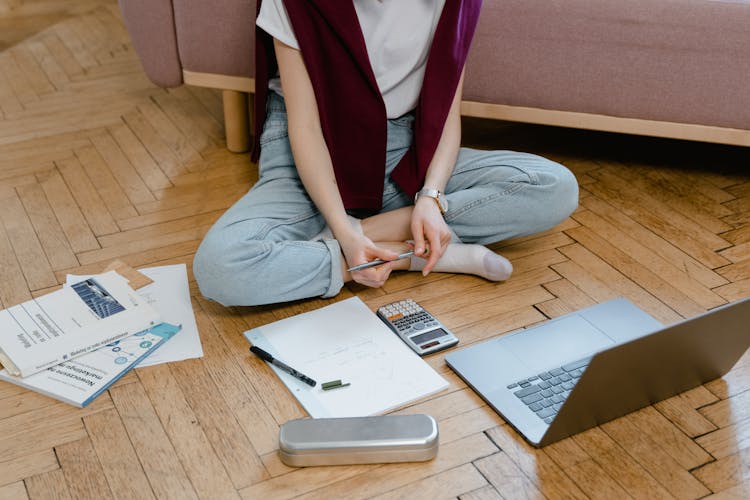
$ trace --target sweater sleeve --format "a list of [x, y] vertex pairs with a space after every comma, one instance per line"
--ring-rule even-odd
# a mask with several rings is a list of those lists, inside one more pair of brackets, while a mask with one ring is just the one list
[[261, 8], [256, 20], [257, 25], [273, 37], [285, 44], [299, 50], [299, 45], [290, 22], [282, 0], [263, 0], [261, 4]]

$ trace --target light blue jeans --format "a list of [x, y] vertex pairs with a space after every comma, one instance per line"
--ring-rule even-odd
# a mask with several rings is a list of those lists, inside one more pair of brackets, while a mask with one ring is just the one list
[[[201, 291], [206, 297], [225, 305], [257, 305], [283, 302], [312, 297], [333, 297], [342, 289], [342, 253], [336, 240], [308, 241], [325, 227], [326, 222], [306, 192], [296, 170], [287, 133], [287, 118], [283, 99], [271, 91], [267, 108], [267, 118], [261, 137], [261, 153], [259, 161], [259, 181], [210, 228], [194, 257], [194, 273]], [[488, 151], [460, 148], [454, 172], [444, 190], [450, 207], [444, 219], [463, 243], [487, 244], [548, 229], [564, 220], [577, 207], [578, 185], [572, 173], [561, 165], [536, 155], [507, 151]], [[413, 204], [413, 199], [407, 195], [388, 177], [411, 144], [413, 116], [409, 115], [387, 121], [386, 179], [383, 188], [383, 211], [389, 211]]]

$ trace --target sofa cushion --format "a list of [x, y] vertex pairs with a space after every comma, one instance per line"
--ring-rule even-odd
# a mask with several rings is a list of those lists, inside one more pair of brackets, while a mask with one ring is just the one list
[[467, 67], [464, 99], [472, 101], [665, 121], [750, 129], [750, 0], [718, 1], [712, 0], [503, 0], [485, 2]]

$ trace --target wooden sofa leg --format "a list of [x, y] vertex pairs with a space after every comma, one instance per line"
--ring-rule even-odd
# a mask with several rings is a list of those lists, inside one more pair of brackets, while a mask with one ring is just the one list
[[249, 121], [248, 94], [243, 92], [228, 90], [223, 90], [223, 103], [225, 127], [227, 149], [232, 152], [239, 153], [248, 151], [249, 146]]

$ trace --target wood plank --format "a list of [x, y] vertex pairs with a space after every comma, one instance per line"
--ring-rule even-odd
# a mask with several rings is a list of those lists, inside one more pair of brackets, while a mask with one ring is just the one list
[[637, 457], [632, 456], [598, 426], [578, 434], [572, 438], [581, 448], [588, 455], [609, 475], [616, 480], [631, 497], [639, 499], [669, 499], [674, 498], [649, 472], [648, 468], [637, 461]]
[[202, 205], [212, 196], [216, 195], [220, 192], [228, 198], [234, 201], [238, 199], [248, 191], [248, 186], [245, 184], [238, 184], [236, 179], [228, 178], [230, 179], [221, 179], [217, 182], [207, 181], [198, 186], [182, 186], [171, 188], [160, 193], [153, 193], [158, 199], [153, 202], [138, 204], [138, 211], [142, 214], [147, 214], [172, 208], [182, 207], [195, 204]]
[[660, 436], [643, 433], [638, 426], [643, 419], [637, 419], [637, 423], [629, 415], [601, 425], [602, 429], [648, 471], [663, 486], [673, 495], [679, 498], [704, 496], [711, 492], [699, 481], [684, 468], [682, 464], [685, 460], [682, 455], [674, 456], [657, 442]]
[[220, 146], [224, 145], [226, 139], [223, 125], [224, 121], [223, 116], [219, 119], [215, 119], [198, 100], [193, 93], [192, 94], [186, 86], [181, 86], [168, 89], [168, 95], [174, 97], [179, 105], [178, 109], [191, 118], [205, 135], [211, 138], [214, 144]]
[[185, 87], [203, 106], [218, 124], [223, 124], [224, 120], [222, 96], [218, 90], [202, 87], [187, 85]]
[[149, 189], [137, 172], [131, 163], [124, 154], [110, 133], [102, 131], [91, 135], [91, 142], [97, 150], [108, 167], [110, 171], [130, 200], [133, 204], [149, 202], [155, 200]]
[[171, 370], [190, 407], [201, 423], [202, 428], [229, 476], [234, 487], [239, 489], [268, 478], [268, 474], [258, 456], [250, 440], [223, 398], [216, 383], [212, 380], [202, 359], [195, 359], [172, 365]]
[[119, 219], [118, 224], [123, 231], [147, 227], [152, 225], [170, 222], [187, 217], [199, 215], [219, 210], [225, 211], [236, 201], [234, 197], [230, 196], [223, 198], [217, 198], [210, 196], [210, 193], [206, 193], [208, 197], [202, 202], [158, 211], [143, 215]]
[[[185, 262], [190, 263], [195, 252], [200, 244], [201, 240], [197, 239], [196, 240], [188, 241], [145, 251], [124, 255], [119, 259], [134, 268], [143, 267], [179, 257], [181, 262]], [[65, 274], [88, 274], [101, 272], [101, 269], [113, 259], [108, 260], [94, 262], [74, 268], [56, 271], [59, 280], [64, 280]]]
[[0, 406], [0, 420], [43, 408], [54, 404], [54, 400], [46, 396], [19, 387], [5, 382], [3, 382], [3, 386], [16, 387], [20, 388], [14, 395], [11, 391], [0, 393], [2, 397], [2, 406]]
[[713, 495], [706, 497], [712, 500], [742, 500], [750, 497], [750, 481], [746, 481], [729, 488], [721, 491]]
[[23, 481], [19, 481], [4, 486], [0, 486], [0, 500], [21, 500], [29, 498], [25, 487]]
[[140, 462], [152, 488], [157, 498], [197, 499], [198, 497], [185, 472], [178, 456], [155, 412], [154, 408], [140, 383], [134, 383], [111, 388], [109, 391]]
[[459, 328], [484, 319], [535, 304], [553, 298], [541, 285], [506, 294], [502, 294], [503, 300], [498, 301], [484, 291], [468, 291], [457, 301], [458, 297], [454, 297], [454, 301], [440, 300], [425, 300], [420, 302], [425, 309], [440, 317], [441, 321], [449, 328]]
[[85, 438], [58, 446], [55, 450], [72, 496], [77, 499], [84, 499], [99, 500], [113, 498], [113, 496], [93, 447], [90, 438]]
[[[191, 483], [200, 497], [210, 497], [235, 498], [237, 494], [229, 475], [210, 440], [206, 435], [204, 425], [186, 399], [167, 364], [138, 369], [138, 376], [147, 392], [152, 405], [184, 468]], [[188, 377], [184, 382], [191, 383]]]
[[738, 420], [737, 422], [699, 437], [695, 440], [698, 444], [715, 458], [720, 459], [736, 454], [746, 448], [750, 448], [750, 420]]
[[164, 189], [172, 186], [172, 184], [153, 158], [126, 124], [122, 123], [107, 127], [110, 133], [122, 151], [138, 173], [150, 190]]
[[693, 471], [693, 475], [704, 484], [712, 491], [717, 492], [733, 488], [750, 481], [750, 448], [743, 448], [738, 452], [725, 457], [721, 458], [698, 469]]
[[[643, 202], [637, 194], [630, 193], [626, 196], [622, 191], [628, 184], [617, 181], [614, 185], [599, 183], [589, 185], [588, 189], [599, 198], [604, 199], [620, 211], [658, 236], [668, 241], [672, 244], [708, 267], [714, 269], [728, 263], [726, 259], [716, 254], [714, 250], [728, 247], [730, 244], [724, 240], [715, 241], [710, 237], [712, 241], [707, 242], [701, 241], [691, 232], [693, 228], [682, 228], [672, 223], [672, 214], [658, 206], [652, 206]], [[704, 234], [707, 231], [700, 229]]]
[[74, 500], [71, 494], [62, 470], [58, 469], [53, 471], [33, 476], [28, 478], [24, 481], [30, 498], [52, 498], [58, 500]]
[[501, 500], [502, 498], [497, 490], [493, 486], [489, 485], [459, 496], [459, 500]]
[[220, 139], [215, 137], [208, 133], [200, 124], [200, 116], [185, 109], [184, 110], [179, 101], [172, 92], [166, 92], [154, 96], [153, 101], [158, 105], [161, 110], [174, 124], [190, 142], [194, 149], [200, 152], [216, 146], [220, 143]]
[[543, 284], [544, 288], [554, 295], [568, 306], [569, 309], [574, 311], [596, 304], [595, 300], [569, 281], [563, 279], [554, 281]]
[[4, 74], [6, 79], [22, 107], [29, 103], [40, 100], [38, 96], [34, 91], [26, 75], [19, 66], [16, 60], [11, 53], [3, 51], [0, 55], [0, 73]]
[[475, 490], [488, 484], [486, 480], [472, 464], [467, 464], [445, 471], [439, 474], [416, 481], [382, 494], [372, 497], [380, 500], [393, 499], [416, 498], [447, 499], [453, 499], [464, 493]]
[[93, 184], [86, 174], [77, 156], [57, 161], [56, 165], [88, 223], [94, 235], [99, 236], [115, 233], [119, 228]]
[[41, 174], [36, 175], [49, 203], [52, 208], [73, 251], [77, 252], [88, 251], [99, 248], [98, 242], [64, 180], [57, 169]]
[[122, 188], [117, 182], [101, 156], [95, 148], [90, 144], [85, 147], [76, 149], [75, 153], [86, 173], [110, 212], [117, 219], [122, 219], [139, 215]]
[[717, 427], [723, 428], [750, 418], [750, 391], [746, 390], [728, 398], [720, 400], [714, 396], [714, 403], [700, 408], [700, 413]]
[[80, 419], [84, 416], [108, 409], [112, 407], [112, 402], [105, 393], [84, 409], [79, 409], [63, 403], [55, 401], [50, 405], [2, 419], [0, 423], [0, 462], [11, 460], [36, 452], [50, 449], [55, 446], [83, 438], [86, 434]]
[[195, 311], [204, 351], [204, 364], [215, 382], [224, 399], [252, 444], [252, 448], [261, 456], [278, 449], [278, 433], [279, 425], [264, 403], [264, 398], [247, 378], [241, 366], [248, 356], [247, 345], [227, 343], [224, 339], [228, 337], [238, 337], [247, 329], [247, 325], [232, 311], [206, 299], [198, 298], [199, 306]]
[[718, 399], [703, 387], [699, 387], [657, 403], [653, 406], [673, 424], [689, 437], [694, 438], [716, 430], [718, 427], [697, 410], [700, 406], [714, 402]]
[[[613, 229], [623, 235], [627, 235], [629, 242], [635, 241], [644, 246], [667, 262], [704, 286], [710, 288], [726, 284], [727, 280], [697, 260], [669, 242], [646, 228], [618, 210], [613, 206], [593, 195], [580, 203], [592, 212], [600, 217], [612, 226], [607, 228], [610, 235]], [[638, 255], [642, 255], [639, 250]]]
[[587, 496], [543, 450], [536, 449], [527, 444], [519, 434], [508, 426], [500, 426], [490, 430], [486, 433], [490, 438], [528, 479], [541, 494], [549, 498], [587, 498]]
[[588, 460], [577, 463], [564, 471], [589, 498], [599, 498], [603, 499], [620, 498], [626, 498], [630, 496], [617, 482], [613, 477], [605, 473], [599, 464], [593, 460]]
[[125, 114], [122, 118], [124, 122], [145, 147], [167, 177], [172, 178], [178, 176], [187, 172], [187, 170], [181, 163], [166, 143], [159, 135], [157, 131], [145, 117], [137, 110]]
[[627, 278], [616, 269], [580, 244], [574, 244], [559, 250], [573, 262], [567, 262], [551, 266], [555, 271], [599, 302], [620, 296], [627, 298], [663, 323], [668, 324], [684, 319], [652, 295]]
[[47, 449], [42, 451], [30, 453], [8, 461], [0, 462], [0, 486], [11, 484], [15, 483], [27, 477], [59, 469], [58, 459], [52, 449]]
[[6, 308], [20, 303], [30, 299], [31, 297], [28, 286], [26, 282], [19, 262], [13, 249], [7, 233], [3, 225], [0, 225], [0, 305]]
[[[685, 317], [691, 317], [705, 312], [706, 307], [702, 303], [717, 305], [724, 303], [723, 299], [706, 289], [702, 289], [696, 286], [692, 286], [690, 291], [684, 289], [690, 285], [695, 285], [688, 279], [679, 279], [676, 272], [670, 281], [666, 275], [663, 279], [662, 274], [669, 274], [665, 268], [660, 269], [658, 274], [648, 269], [643, 263], [647, 258], [640, 254], [631, 255], [627, 250], [618, 248], [622, 241], [616, 243], [598, 235], [587, 227], [581, 227], [569, 231], [569, 234], [581, 244], [611, 266], [617, 269], [628, 278]], [[696, 295], [700, 295], [701, 304], [697, 303], [692, 298]], [[682, 281], [682, 287], [677, 288], [677, 284], [673, 280]]]
[[111, 409], [84, 418], [83, 421], [103, 474], [115, 498], [123, 497], [145, 499], [155, 498], [147, 477], [133, 447], [117, 410]]
[[29, 289], [34, 290], [53, 286], [57, 284], [49, 262], [30, 220], [18, 196], [4, 197], [0, 196], [0, 221], [4, 226], [27, 284]]
[[686, 176], [679, 173], [670, 172], [670, 168], [654, 169], [650, 166], [636, 165], [630, 163], [617, 170], [617, 174], [630, 182], [634, 186], [650, 196], [663, 202], [715, 234], [726, 231], [731, 228], [719, 218], [732, 212], [724, 206], [710, 198], [702, 195], [695, 187], [695, 182], [686, 182]]
[[750, 389], [750, 365], [744, 364], [740, 361], [730, 372], [721, 378], [707, 383], [705, 387], [711, 392], [721, 399], [726, 399]]
[[632, 421], [633, 426], [641, 432], [645, 432], [685, 470], [691, 470], [714, 460], [709, 454], [654, 408], [650, 406], [629, 414], [626, 418]]
[[157, 132], [182, 164], [187, 165], [193, 162], [201, 161], [200, 155], [193, 146], [191, 142], [164, 113], [153, 101], [140, 102], [137, 108], [138, 110]]
[[[4, 71], [0, 71], [0, 111], [3, 115], [12, 116], [21, 112], [22, 112], [23, 108], [20, 102], [16, 96], [10, 83]], [[0, 69], [2, 66], [2, 58], [0, 58]]]
[[78, 262], [61, 226], [40, 185], [35, 183], [18, 187], [16, 190], [45, 253], [52, 269], [60, 269], [77, 266]]
[[216, 220], [225, 212], [221, 210], [217, 210], [212, 212], [185, 217], [172, 221], [156, 224], [152, 224], [145, 227], [129, 230], [124, 230], [107, 235], [102, 236], [98, 238], [100, 244], [103, 248], [112, 247], [121, 247], [135, 241], [151, 240], [167, 234], [213, 225]]
[[[654, 214], [659, 214], [659, 218], [664, 222], [690, 235], [710, 250], [719, 250], [730, 246], [727, 241], [716, 235], [716, 232], [732, 229], [726, 225], [722, 225], [718, 228], [711, 228], [705, 227], [701, 224], [712, 225], [704, 221], [697, 222], [687, 215], [697, 216], [684, 206], [672, 207], [676, 200], [672, 199], [667, 203], [644, 192], [641, 186], [635, 186], [632, 181], [620, 177], [629, 169], [627, 167], [617, 170], [610, 165], [591, 174], [598, 180], [612, 189], [617, 189], [633, 203], [638, 205]], [[600, 184], [590, 185], [589, 189]], [[644, 183], [639, 183], [644, 187]]]
[[55, 91], [63, 89], [69, 83], [69, 79], [47, 47], [41, 39], [36, 40], [30, 40], [27, 46], [30, 52], [34, 57], [40, 68]]
[[467, 346], [479, 341], [485, 340], [501, 334], [537, 323], [546, 319], [538, 310], [530, 305], [495, 315], [490, 316], [480, 321], [456, 328], [454, 332], [461, 340], [461, 346]]
[[[304, 418], [307, 414], [267, 364], [256, 356], [248, 356], [249, 345], [244, 336], [231, 331], [223, 334], [222, 338], [235, 354], [235, 360], [242, 369], [245, 380], [250, 383], [255, 393], [262, 396], [262, 405], [255, 410], [263, 414], [268, 411], [278, 426], [287, 421], [297, 418]], [[241, 318], [247, 325], [244, 329], [260, 326], [276, 319], [271, 312], [258, 308], [242, 308], [247, 311]], [[265, 433], [271, 433], [274, 425], [265, 414], [263, 420], [263, 429]], [[263, 439], [267, 446], [272, 438], [273, 434], [265, 434]], [[212, 317], [217, 313], [216, 309], [212, 309]], [[277, 449], [277, 443], [273, 443], [273, 449]], [[201, 304], [206, 304], [205, 300], [201, 300]], [[248, 389], [248, 394], [252, 394], [252, 390]]]
[[62, 70], [64, 71], [68, 78], [79, 75], [83, 73], [83, 69], [67, 47], [62, 42], [57, 34], [52, 30], [48, 30], [42, 37], [42, 41], [51, 55]]
[[168, 248], [180, 243], [186, 243], [194, 241], [200, 241], [211, 226], [207, 224], [205, 225], [191, 228], [161, 235], [152, 239], [133, 241], [121, 246], [113, 247], [109, 247], [86, 251], [81, 251], [78, 255], [79, 262], [84, 265], [95, 263], [105, 263], [119, 258], [129, 263], [127, 256], [131, 254], [136, 254], [145, 255], [147, 251]]
[[545, 498], [543, 494], [535, 485], [520, 469], [505, 452], [499, 452], [477, 461], [473, 463], [479, 470], [490, 482], [503, 498], [513, 498], [538, 499]]

